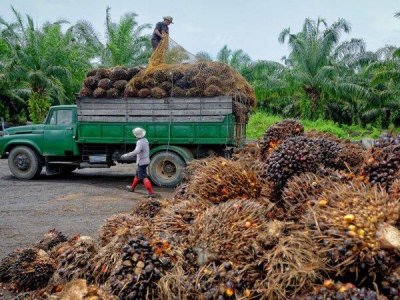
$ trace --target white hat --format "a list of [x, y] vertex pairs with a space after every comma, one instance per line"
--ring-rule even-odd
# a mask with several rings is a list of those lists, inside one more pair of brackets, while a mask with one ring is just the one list
[[143, 138], [145, 136], [146, 132], [145, 130], [139, 127], [136, 128], [135, 127], [132, 131], [132, 134], [137, 138]]

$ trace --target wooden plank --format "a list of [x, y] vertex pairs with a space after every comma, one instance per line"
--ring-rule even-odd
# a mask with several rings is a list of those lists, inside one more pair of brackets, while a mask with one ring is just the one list
[[135, 116], [129, 116], [127, 122], [221, 122], [223, 121], [225, 116], [168, 116]]
[[129, 117], [130, 116], [179, 116], [183, 115], [187, 116], [188, 115], [199, 116], [212, 115], [216, 116], [220, 115], [224, 115], [232, 113], [232, 109], [217, 109], [205, 110], [197, 109], [195, 110], [133, 110], [128, 112]]
[[78, 120], [82, 122], [126, 122], [127, 119], [126, 116], [78, 116]]
[[112, 104], [119, 105], [127, 103], [125, 98], [118, 98], [114, 99], [106, 98], [84, 98], [82, 99], [77, 99], [76, 103], [78, 104], [76, 105], [97, 105], [101, 103], [106, 104]]
[[126, 114], [126, 110], [124, 109], [103, 110], [99, 109], [100, 110], [87, 110], [81, 109], [78, 111], [78, 115], [89, 115], [87, 116], [94, 115], [100, 116], [103, 115], [108, 115], [112, 116], [116, 115], [125, 116]]

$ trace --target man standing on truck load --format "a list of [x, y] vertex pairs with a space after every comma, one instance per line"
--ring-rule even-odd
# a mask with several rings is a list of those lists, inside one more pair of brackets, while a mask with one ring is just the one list
[[164, 16], [162, 22], [159, 22], [157, 23], [152, 36], [151, 41], [153, 49], [153, 52], [157, 47], [162, 38], [163, 33], [169, 34], [169, 27], [167, 27], [171, 24], [173, 24], [173, 18], [170, 16]]
[[147, 174], [146, 169], [150, 162], [149, 155], [149, 145], [148, 140], [144, 137], [147, 132], [143, 129], [138, 127], [132, 130], [132, 134], [137, 138], [136, 146], [134, 151], [125, 154], [120, 157], [123, 159], [129, 159], [136, 156], [136, 163], [137, 167], [136, 174], [133, 180], [131, 185], [125, 186], [129, 191], [133, 192], [140, 181], [142, 181], [147, 190], [150, 197], [155, 196], [150, 180], [147, 178]]

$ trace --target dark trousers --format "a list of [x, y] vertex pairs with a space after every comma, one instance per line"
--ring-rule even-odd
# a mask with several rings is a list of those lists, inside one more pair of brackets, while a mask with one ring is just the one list
[[148, 165], [138, 165], [137, 167], [136, 174], [136, 178], [137, 176], [139, 180], [142, 180], [148, 177], [147, 174], [147, 170], [146, 170]]
[[156, 49], [160, 41], [160, 40], [155, 39], [151, 39], [151, 43], [153, 48], [153, 51]]

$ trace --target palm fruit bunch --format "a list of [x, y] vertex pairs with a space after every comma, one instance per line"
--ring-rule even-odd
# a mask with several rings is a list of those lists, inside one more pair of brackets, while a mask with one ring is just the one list
[[267, 299], [291, 299], [302, 290], [310, 288], [312, 283], [320, 279], [323, 273], [325, 273], [328, 269], [325, 262], [325, 254], [321, 252], [316, 252], [317, 245], [309, 233], [302, 228], [298, 228], [292, 225], [291, 227], [287, 225], [288, 229], [279, 236], [278, 241], [274, 247], [265, 252], [262, 261], [262, 279], [255, 282], [254, 289], [261, 291], [263, 296]]
[[87, 73], [87, 77], [84, 81], [84, 85], [80, 92], [80, 96], [84, 97], [105, 98], [119, 98], [123, 96], [126, 87], [129, 80], [130, 80], [141, 71], [140, 67], [127, 68], [123, 67], [114, 67], [116, 68], [107, 69], [101, 68], [92, 70]]
[[211, 202], [200, 199], [193, 199], [189, 200], [185, 200], [171, 201], [164, 206], [160, 211], [152, 220], [153, 227], [152, 229], [154, 233], [163, 238], [175, 241], [185, 239], [189, 232], [190, 227], [192, 226], [195, 219], [201, 214], [213, 205]]
[[330, 280], [325, 280], [323, 285], [314, 287], [313, 292], [303, 293], [300, 295], [295, 297], [294, 299], [299, 300], [323, 300], [327, 299], [348, 300], [383, 300], [388, 299], [375, 291], [368, 288], [358, 288], [351, 283], [344, 284], [340, 282], [335, 283], [334, 281]]
[[351, 180], [346, 174], [332, 169], [323, 169], [316, 173], [307, 172], [293, 177], [289, 179], [283, 190], [282, 197], [282, 203], [285, 210], [285, 214], [284, 216], [286, 220], [298, 220], [308, 208], [308, 206], [312, 206], [317, 205], [322, 207], [327, 205], [326, 200], [322, 199], [321, 196], [325, 190], [330, 190], [334, 189], [336, 185], [347, 182]]
[[152, 243], [142, 236], [139, 236], [130, 240], [122, 249], [122, 254], [119, 266], [117, 266], [107, 284], [114, 295], [118, 295], [119, 299], [147, 299], [155, 298], [157, 294], [157, 283], [164, 273], [172, 267], [171, 259], [167, 253], [172, 249], [167, 241], [155, 242]]
[[45, 251], [35, 248], [27, 248], [25, 249], [17, 250], [9, 255], [0, 262], [0, 271], [1, 281], [5, 282], [9, 282], [15, 285], [15, 288], [20, 291], [33, 290], [45, 287], [48, 283], [54, 272], [56, 267], [55, 261], [49, 257]]
[[396, 178], [397, 174], [400, 170], [400, 135], [396, 136], [384, 135], [376, 141], [373, 147], [368, 151], [363, 164], [363, 175], [367, 177], [372, 184], [379, 184], [388, 189], [390, 185]]
[[163, 203], [159, 201], [153, 200], [147, 200], [147, 199], [142, 201], [137, 205], [135, 207], [131, 212], [130, 214], [133, 216], [140, 216], [144, 218], [151, 219], [155, 217], [160, 211], [162, 208]]
[[266, 130], [260, 142], [261, 156], [262, 160], [265, 160], [272, 152], [278, 146], [285, 140], [290, 137], [301, 135], [303, 135], [304, 131], [304, 127], [296, 120], [287, 119], [273, 125]]
[[393, 181], [389, 189], [389, 194], [393, 199], [397, 199], [400, 200], [400, 171], [397, 175], [397, 179]]
[[251, 171], [247, 171], [237, 162], [218, 157], [208, 160], [206, 165], [197, 169], [193, 175], [187, 187], [187, 197], [195, 196], [216, 203], [224, 202], [230, 199], [253, 199], [260, 196], [261, 188], [261, 182], [257, 175]]
[[104, 246], [111, 242], [116, 236], [129, 236], [134, 232], [144, 234], [149, 230], [148, 223], [146, 220], [139, 216], [133, 216], [129, 214], [117, 214], [107, 219], [105, 224], [101, 226], [99, 234], [101, 242], [101, 246]]
[[48, 251], [52, 249], [59, 244], [67, 241], [68, 240], [66, 236], [60, 232], [55, 229], [51, 229], [50, 231], [45, 234], [41, 240], [34, 245], [35, 247], [43, 250]]
[[397, 258], [396, 250], [400, 245], [400, 232], [393, 226], [398, 222], [400, 214], [400, 208], [397, 201], [390, 198], [386, 192], [375, 186], [369, 186], [359, 183], [338, 185], [331, 189], [326, 190], [319, 199], [318, 203], [323, 201], [323, 205], [317, 205], [310, 207], [307, 213], [303, 216], [302, 221], [316, 240], [320, 242], [321, 251], [327, 252], [330, 263], [339, 275], [350, 274], [354, 278], [356, 273], [359, 280], [374, 278], [379, 273], [389, 270]]
[[386, 296], [390, 299], [400, 299], [400, 270], [398, 267], [393, 270], [391, 270], [382, 276], [380, 281], [378, 283], [380, 292]]
[[102, 288], [96, 285], [91, 284], [89, 285], [87, 281], [83, 279], [75, 279], [63, 285], [59, 285], [52, 289], [40, 290], [33, 294], [32, 294], [30, 299], [45, 299], [60, 300], [71, 299], [78, 300], [115, 300], [119, 298], [109, 293]]
[[316, 146], [312, 139], [308, 139], [299, 135], [298, 137], [293, 137], [286, 140], [281, 144], [277, 148], [268, 158], [265, 162], [264, 169], [264, 177], [276, 184], [278, 188], [283, 188], [287, 181], [289, 179], [293, 176], [306, 172], [316, 172], [320, 163], [321, 163], [319, 150]]
[[261, 160], [260, 152], [261, 148], [257, 142], [246, 142], [245, 146], [235, 151], [232, 156], [232, 160], [236, 161], [241, 165], [243, 169], [252, 171], [259, 177], [261, 177], [263, 172], [263, 164]]
[[64, 283], [76, 278], [81, 278], [85, 276], [85, 271], [92, 257], [97, 253], [98, 249], [96, 244], [93, 238], [86, 236], [75, 236], [68, 241], [59, 245], [52, 251], [53, 257], [55, 257], [58, 262], [57, 270], [55, 272], [51, 280], [52, 284], [57, 284]]

